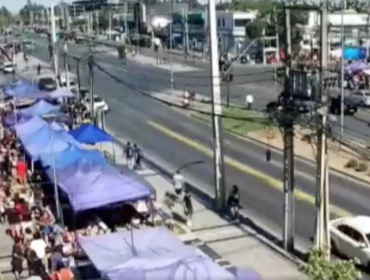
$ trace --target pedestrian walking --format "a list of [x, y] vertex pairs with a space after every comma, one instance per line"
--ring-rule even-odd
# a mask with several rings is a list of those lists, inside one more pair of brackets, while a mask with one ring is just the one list
[[182, 193], [183, 188], [184, 184], [184, 180], [183, 175], [179, 172], [181, 171], [176, 171], [176, 172], [173, 177], [173, 183], [176, 195], [180, 196]]
[[125, 148], [125, 149], [126, 163], [127, 167], [131, 169], [132, 167], [133, 169], [133, 158], [134, 154], [133, 147], [132, 147], [130, 142], [127, 142], [127, 144]]
[[37, 75], [40, 75], [41, 73], [41, 66], [42, 65], [38, 64], [37, 69]]
[[254, 98], [253, 95], [249, 94], [246, 96], [246, 101], [248, 109], [249, 110], [251, 110], [254, 102]]
[[137, 144], [134, 144], [134, 161], [135, 159], [134, 168], [136, 170], [141, 170], [142, 168], [141, 162], [142, 158], [142, 152], [140, 148], [139, 148]]
[[191, 194], [189, 190], [190, 189], [185, 189], [184, 200], [183, 198], [184, 209], [184, 213], [186, 217], [187, 226], [190, 228], [192, 226], [192, 222], [193, 208]]

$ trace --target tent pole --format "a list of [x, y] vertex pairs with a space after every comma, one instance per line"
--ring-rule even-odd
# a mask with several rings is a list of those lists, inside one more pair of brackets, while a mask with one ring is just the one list
[[116, 143], [112, 142], [113, 156], [113, 162], [116, 163], [115, 148], [115, 144]]
[[34, 162], [35, 161], [31, 160], [31, 169], [32, 175], [34, 172]]

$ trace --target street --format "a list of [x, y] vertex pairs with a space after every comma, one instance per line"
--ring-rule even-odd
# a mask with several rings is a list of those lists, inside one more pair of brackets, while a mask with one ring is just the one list
[[[119, 83], [98, 70], [95, 71], [95, 93], [105, 99], [111, 109], [107, 116], [107, 125], [118, 136], [136, 142], [143, 148], [144, 154], [150, 154], [161, 164], [174, 170], [185, 163], [204, 159], [204, 164], [191, 167], [184, 173], [185, 177], [191, 180], [209, 192], [213, 192], [213, 166], [210, 151], [212, 147], [212, 130], [210, 126], [143, 95], [138, 91], [145, 90], [157, 91], [169, 89], [169, 73], [160, 69], [138, 65], [133, 62], [125, 63], [110, 55], [102, 53], [96, 55], [96, 62], [112, 74], [121, 78], [124, 83]], [[260, 220], [279, 237], [283, 223], [283, 192], [279, 182], [282, 177], [282, 154], [273, 153], [273, 161], [269, 163], [265, 161], [265, 147], [250, 141], [246, 141], [226, 133], [225, 137], [226, 173], [226, 182], [228, 189], [236, 183], [240, 188], [243, 205], [247, 211]], [[314, 234], [315, 212], [314, 202], [315, 190], [315, 168], [312, 164], [296, 159], [295, 165], [296, 175], [296, 205], [295, 226], [298, 239], [305, 247]], [[370, 186], [343, 176], [331, 173], [330, 178], [330, 197], [332, 204], [332, 217], [349, 214], [357, 214], [370, 215], [370, 206], [368, 202], [370, 195]], [[273, 81], [260, 82], [256, 77], [247, 84], [232, 87], [232, 99], [242, 98], [248, 90], [253, 90], [257, 104], [263, 104], [274, 99]], [[195, 66], [204, 70], [191, 73], [175, 73], [175, 83], [191, 85], [202, 94], [210, 95], [209, 78], [205, 63], [200, 63]], [[360, 113], [361, 120], [346, 116], [346, 126], [357, 133], [365, 133], [368, 129], [367, 123], [370, 119], [370, 114]], [[38, 44], [34, 56], [44, 61], [49, 62], [46, 40], [42, 38], [37, 38]], [[81, 56], [88, 54], [88, 47], [81, 45], [71, 45], [69, 49], [70, 55]], [[242, 73], [236, 72], [235, 75], [248, 75], [247, 79], [252, 79], [251, 74], [256, 73], [262, 69], [243, 68]], [[87, 68], [82, 68], [82, 85], [87, 87]], [[76, 63], [71, 60], [70, 63], [72, 72], [76, 72]], [[263, 78], [268, 74], [254, 75]], [[200, 81], [188, 75], [198, 76]]]

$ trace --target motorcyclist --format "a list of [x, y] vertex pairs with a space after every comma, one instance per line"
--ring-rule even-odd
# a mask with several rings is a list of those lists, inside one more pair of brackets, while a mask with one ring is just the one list
[[229, 196], [227, 202], [227, 206], [228, 206], [230, 210], [231, 216], [233, 219], [237, 219], [238, 217], [240, 205], [239, 198], [239, 189], [237, 185], [233, 185], [232, 189], [229, 194]]

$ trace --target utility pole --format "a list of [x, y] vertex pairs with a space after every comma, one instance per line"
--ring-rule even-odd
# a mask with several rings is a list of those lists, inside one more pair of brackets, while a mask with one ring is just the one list
[[221, 115], [222, 115], [220, 78], [220, 74], [218, 62], [218, 43], [216, 19], [216, 15], [215, 0], [209, 0], [208, 8], [209, 10], [210, 40], [211, 42], [210, 46], [211, 50], [211, 72], [212, 94], [212, 121], [214, 142], [213, 140], [214, 153], [215, 183], [214, 181], [215, 189], [215, 200], [217, 209], [224, 209], [226, 193], [223, 150], [223, 136], [222, 138], [223, 129]]
[[89, 56], [89, 60], [88, 65], [89, 63], [90, 81], [90, 86], [89, 90], [90, 96], [90, 108], [91, 120], [95, 123], [94, 101], [94, 73], [93, 69], [94, 65], [94, 59], [92, 51], [92, 42], [90, 39], [89, 46], [89, 50], [90, 54]]
[[54, 5], [51, 5], [51, 48], [52, 52], [53, 64], [54, 71], [57, 87], [59, 87], [58, 70], [58, 50], [56, 45], [57, 41], [56, 32], [55, 20], [54, 9]]
[[[342, 48], [341, 55], [341, 95], [340, 116], [340, 139], [342, 144], [342, 139], [344, 131], [344, 66], [345, 68], [344, 61], [344, 49], [345, 45], [344, 28], [344, 16], [345, 0], [342, 0], [341, 21], [341, 50]], [[370, 38], [367, 38], [367, 43], [369, 39]], [[368, 54], [368, 48], [366, 53]]]
[[112, 13], [111, 6], [109, 6], [109, 14], [108, 12], [109, 19], [108, 21], [109, 27], [108, 33], [109, 39], [107, 40], [111, 41], [112, 29]]
[[80, 65], [81, 59], [80, 57], [77, 61], [77, 81], [78, 85], [77, 96], [77, 100], [80, 101], [81, 84], [80, 69]]
[[284, 167], [283, 171], [284, 173], [283, 177], [284, 187], [284, 219], [283, 242], [285, 250], [291, 252], [294, 250], [294, 177], [294, 132], [293, 119], [289, 109], [292, 92], [290, 92], [290, 84], [291, 58], [292, 53], [291, 46], [291, 20], [289, 7], [285, 7], [285, 12], [286, 54], [286, 71], [285, 88], [283, 104], [283, 115], [282, 120], [284, 143]]
[[230, 107], [230, 79], [231, 77], [230, 72], [232, 71], [228, 71], [227, 75], [226, 79], [227, 77], [227, 107]]
[[63, 48], [64, 50], [64, 61], [65, 71], [67, 87], [68, 91], [70, 91], [70, 83], [69, 74], [68, 59], [67, 60], [68, 52], [68, 47], [66, 43], [65, 43]]
[[203, 51], [203, 58], [206, 59], [207, 57], [208, 42], [209, 36], [209, 23], [208, 16], [208, 12], [206, 9], [205, 13], [204, 26], [204, 34]]
[[188, 10], [186, 7], [183, 11], [183, 39], [184, 57], [186, 61], [188, 53], [189, 47], [189, 41], [188, 34], [189, 36], [188, 25]]
[[316, 226], [315, 246], [325, 252], [328, 258], [330, 258], [330, 242], [329, 219], [329, 197], [328, 174], [327, 165], [328, 161], [327, 146], [327, 128], [328, 106], [328, 97], [325, 91], [325, 72], [327, 67], [328, 45], [328, 16], [326, 6], [323, 4], [321, 12], [321, 41], [320, 68], [320, 84], [321, 106], [319, 110], [319, 114], [321, 118], [319, 125], [318, 132], [317, 155], [318, 153], [317, 164], [317, 192], [316, 203], [317, 207]]
[[125, 1], [124, 4], [124, 25], [126, 38], [128, 38], [129, 33], [127, 19], [127, 11], [128, 13], [127, 1]]
[[169, 29], [170, 35], [170, 48], [169, 52], [170, 58], [170, 77], [171, 95], [173, 92], [174, 81], [173, 62], [173, 55], [172, 51], [173, 45], [173, 1], [175, 0], [170, 0], [170, 25]]
[[277, 61], [280, 61], [280, 52], [279, 35], [278, 20], [278, 16], [276, 6], [274, 6], [274, 16], [275, 22], [276, 44], [276, 57]]

